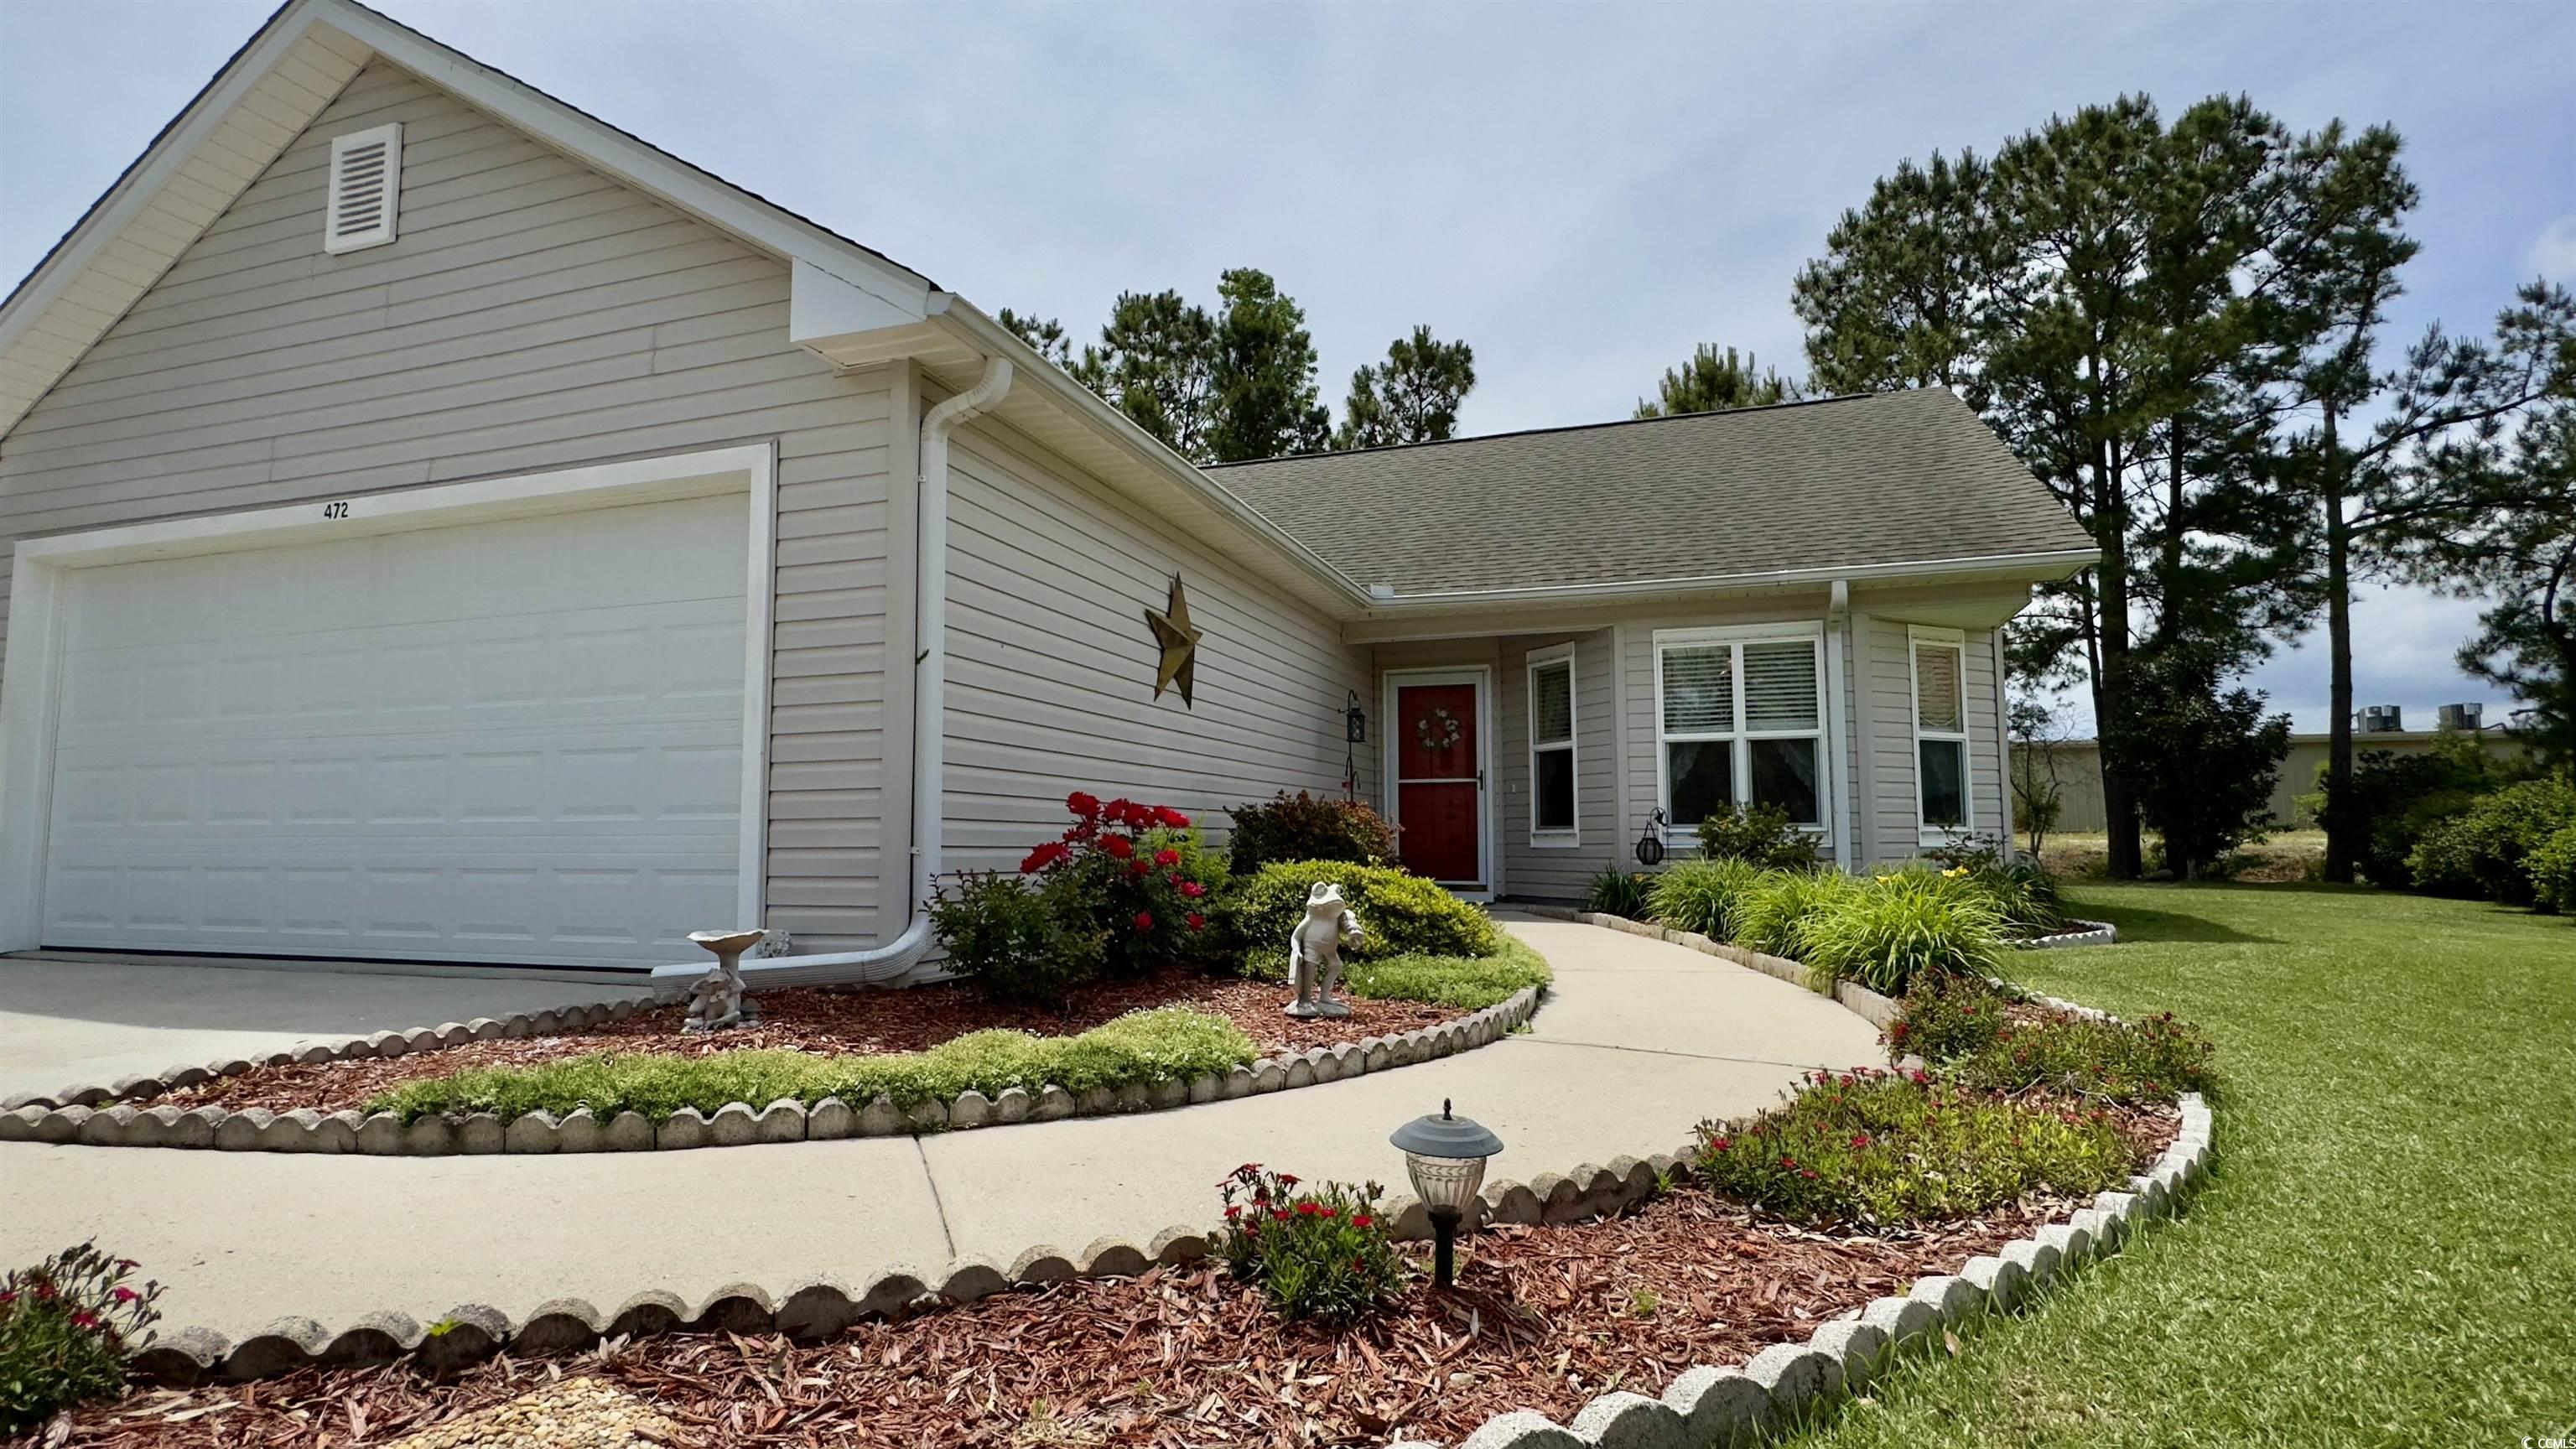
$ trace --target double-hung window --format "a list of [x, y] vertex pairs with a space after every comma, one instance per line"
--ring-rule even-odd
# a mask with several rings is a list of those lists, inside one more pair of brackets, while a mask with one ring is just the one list
[[1687, 829], [1728, 804], [1776, 805], [1801, 825], [1821, 827], [1825, 819], [1823, 641], [1820, 624], [1670, 631], [1656, 633], [1660, 794], [1672, 825]]
[[1530, 653], [1527, 662], [1530, 731], [1531, 837], [1532, 845], [1569, 845], [1578, 844], [1575, 739], [1574, 647], [1569, 644]]
[[1912, 671], [1920, 833], [1927, 842], [1936, 842], [1971, 828], [1964, 637], [1959, 631], [1914, 627], [1908, 629]]

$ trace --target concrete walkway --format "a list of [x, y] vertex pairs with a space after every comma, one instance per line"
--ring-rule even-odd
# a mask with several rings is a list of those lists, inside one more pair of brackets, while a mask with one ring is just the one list
[[1163, 1227], [1213, 1223], [1218, 1179], [1244, 1161], [1262, 1161], [1311, 1179], [1375, 1180], [1408, 1191], [1386, 1133], [1448, 1097], [1507, 1143], [1489, 1181], [1677, 1150], [1700, 1120], [1766, 1107], [1805, 1069], [1881, 1062], [1874, 1029], [1830, 1002], [1797, 987], [1685, 948], [1578, 924], [1513, 919], [1509, 926], [1555, 966], [1556, 991], [1528, 1032], [1451, 1058], [1305, 1089], [1157, 1113], [983, 1129], [941, 1136], [612, 1155], [399, 1159], [0, 1144], [0, 1262], [17, 1264], [90, 1236], [167, 1284], [165, 1322], [210, 1327], [237, 1340], [281, 1315], [311, 1316], [333, 1332], [368, 1310], [400, 1309], [427, 1323], [462, 1303], [487, 1303], [519, 1319], [547, 1298], [579, 1297], [608, 1312], [642, 1289], [665, 1289], [694, 1304], [731, 1282], [752, 1282], [777, 1293], [822, 1274], [859, 1289], [894, 1266], [929, 1275], [963, 1254], [1007, 1264], [1033, 1243], [1077, 1252], [1104, 1235], [1143, 1244]]

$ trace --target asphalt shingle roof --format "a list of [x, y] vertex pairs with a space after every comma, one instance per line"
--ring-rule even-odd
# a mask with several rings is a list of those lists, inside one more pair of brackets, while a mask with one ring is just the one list
[[2091, 548], [2092, 540], [1974, 412], [1945, 388], [1504, 435], [1433, 444], [1289, 458], [1208, 469], [1208, 474], [1362, 585], [1393, 584], [1398, 594], [1679, 579], [1798, 569], [1920, 562]]

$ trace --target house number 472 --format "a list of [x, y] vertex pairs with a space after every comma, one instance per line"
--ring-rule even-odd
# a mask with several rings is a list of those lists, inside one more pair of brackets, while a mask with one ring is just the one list
[[346, 519], [349, 515], [349, 504], [346, 500], [327, 502], [322, 508], [323, 516], [327, 519]]

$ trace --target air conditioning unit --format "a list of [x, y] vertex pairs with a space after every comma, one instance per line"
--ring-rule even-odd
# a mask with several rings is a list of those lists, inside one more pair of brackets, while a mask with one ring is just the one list
[[2393, 733], [2403, 730], [2401, 707], [2393, 705], [2375, 705], [2363, 707], [2360, 711], [2358, 728], [2361, 733]]
[[2446, 731], [2477, 732], [2482, 729], [2482, 703], [2453, 703], [2439, 706], [2437, 712], [2439, 729]]

